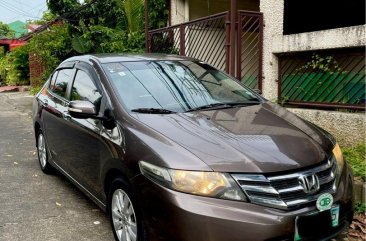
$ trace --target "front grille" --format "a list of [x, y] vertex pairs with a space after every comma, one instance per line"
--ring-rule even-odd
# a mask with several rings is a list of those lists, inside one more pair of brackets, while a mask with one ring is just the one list
[[[246, 194], [252, 203], [283, 209], [290, 209], [297, 208], [315, 202], [321, 193], [335, 193], [336, 187], [335, 181], [337, 173], [337, 164], [332, 156], [326, 163], [304, 170], [283, 175], [240, 174], [231, 174]], [[314, 175], [314, 173], [319, 181], [319, 190], [312, 194], [306, 193], [299, 180], [300, 176], [305, 176]]]

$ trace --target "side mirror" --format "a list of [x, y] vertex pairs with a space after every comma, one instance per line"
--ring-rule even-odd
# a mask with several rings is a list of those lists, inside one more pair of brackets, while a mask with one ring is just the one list
[[253, 89], [254, 92], [260, 95], [262, 95], [262, 91], [259, 89]]
[[71, 101], [69, 104], [68, 110], [71, 116], [75, 118], [85, 119], [90, 118], [96, 118], [98, 114], [96, 109], [95, 105], [88, 101], [85, 101], [78, 100], [74, 101]]

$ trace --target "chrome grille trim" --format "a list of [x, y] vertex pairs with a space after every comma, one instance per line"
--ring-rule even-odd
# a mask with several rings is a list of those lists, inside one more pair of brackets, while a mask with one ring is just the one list
[[274, 188], [270, 186], [263, 186], [247, 185], [241, 185], [241, 187], [245, 189], [247, 191], [251, 191], [267, 193], [274, 194], [279, 194], [279, 192]]
[[[242, 189], [252, 203], [283, 209], [290, 209], [316, 201], [320, 194], [327, 192], [333, 194], [335, 193], [336, 189], [335, 181], [338, 170], [336, 162], [332, 156], [326, 163], [301, 171], [294, 172], [289, 174], [281, 175], [242, 174], [231, 174], [232, 176]], [[305, 194], [303, 187], [299, 182], [299, 177], [303, 175], [314, 175], [312, 174], [318, 175], [320, 187], [319, 191], [313, 194]]]

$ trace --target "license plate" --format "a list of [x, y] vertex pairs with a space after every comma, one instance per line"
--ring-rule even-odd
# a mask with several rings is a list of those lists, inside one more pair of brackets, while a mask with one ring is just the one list
[[[318, 211], [307, 214], [303, 216], [297, 216], [295, 219], [295, 236], [294, 240], [299, 241], [303, 239], [302, 234], [306, 233], [308, 234], [312, 231], [314, 231], [314, 236], [326, 229], [337, 227], [339, 224], [339, 205], [334, 205], [331, 209], [321, 212]], [[311, 225], [310, 227], [311, 222], [312, 223], [318, 226]]]

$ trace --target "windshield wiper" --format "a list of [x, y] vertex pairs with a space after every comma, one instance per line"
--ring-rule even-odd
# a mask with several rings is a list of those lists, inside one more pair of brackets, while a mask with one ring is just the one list
[[219, 103], [215, 103], [201, 106], [190, 109], [187, 112], [195, 111], [200, 110], [210, 110], [221, 109], [237, 107], [242, 106], [247, 106], [260, 104], [262, 102], [256, 101], [248, 101], [246, 102], [233, 102]]
[[134, 112], [141, 113], [160, 114], [168, 114], [177, 113], [175, 112], [167, 109], [159, 108], [138, 108], [137, 109], [133, 109], [130, 111]]
[[243, 106], [247, 106], [260, 104], [261, 102], [257, 100], [251, 100], [253, 101], [239, 102], [232, 102], [224, 103], [232, 107]]
[[225, 103], [212, 103], [214, 104], [209, 104], [193, 108], [189, 109], [187, 112], [195, 111], [199, 110], [216, 109], [226, 108], [230, 108], [231, 106]]

